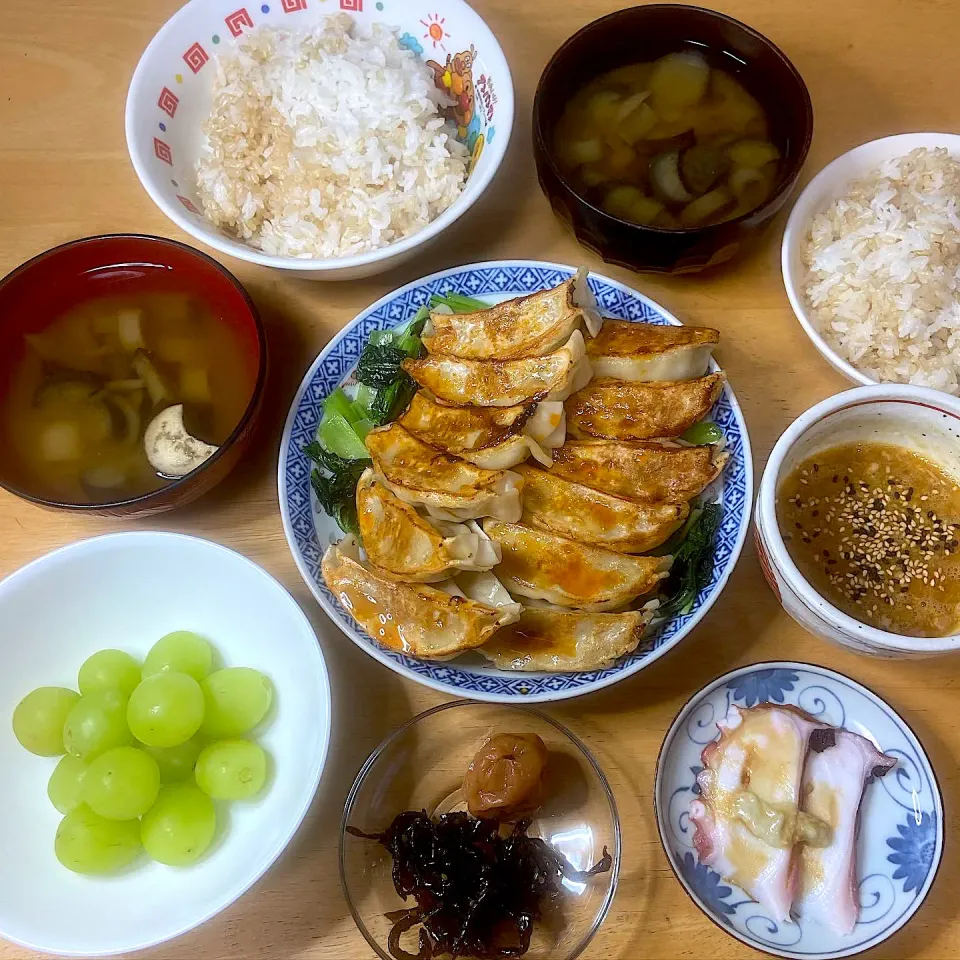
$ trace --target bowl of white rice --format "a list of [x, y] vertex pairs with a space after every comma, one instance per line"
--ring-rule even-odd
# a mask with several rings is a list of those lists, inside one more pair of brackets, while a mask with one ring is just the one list
[[857, 384], [906, 383], [960, 395], [960, 135], [920, 132], [889, 137], [861, 145], [834, 160], [813, 179], [800, 196], [790, 216], [783, 239], [781, 262], [786, 291], [796, 316], [820, 352], [836, 370]]
[[499, 43], [482, 19], [463, 0], [338, 0], [258, 0], [238, 9], [238, 0], [191, 0], [164, 25], [145, 51], [132, 80], [126, 105], [126, 136], [132, 163], [149, 196], [174, 223], [193, 237], [224, 254], [314, 280], [347, 280], [381, 273], [411, 259], [472, 207], [492, 181], [505, 155], [515, 115], [511, 74]]

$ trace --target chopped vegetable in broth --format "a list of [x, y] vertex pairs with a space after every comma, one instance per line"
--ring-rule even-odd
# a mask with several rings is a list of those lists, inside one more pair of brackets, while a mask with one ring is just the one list
[[227, 439], [238, 424], [249, 401], [254, 377], [236, 332], [199, 300], [186, 294], [161, 292], [88, 301], [59, 317], [40, 332], [26, 335], [23, 354], [14, 370], [4, 408], [6, 433], [22, 484], [34, 494], [61, 502], [82, 504], [112, 502], [148, 493], [195, 469]]
[[760, 206], [773, 192], [781, 151], [770, 141], [767, 118], [759, 102], [729, 73], [710, 65], [701, 52], [692, 49], [667, 55], [652, 63], [629, 64], [603, 74], [573, 96], [560, 120], [555, 135], [556, 157], [577, 190], [610, 214], [635, 223], [671, 229], [694, 227], [736, 218]]
[[849, 443], [817, 453], [800, 464], [781, 484], [777, 494], [777, 519], [787, 549], [803, 576], [829, 602], [867, 625], [904, 636], [943, 637], [956, 632], [960, 623], [960, 486], [938, 465], [909, 449], [884, 443]]

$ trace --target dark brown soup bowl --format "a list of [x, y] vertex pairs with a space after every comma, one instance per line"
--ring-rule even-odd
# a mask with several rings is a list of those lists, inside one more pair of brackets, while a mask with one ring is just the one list
[[[572, 228], [578, 240], [606, 261], [640, 271], [674, 274], [697, 272], [730, 260], [769, 223], [786, 201], [797, 180], [812, 140], [813, 116], [809, 93], [797, 70], [778, 47], [750, 27], [730, 17], [708, 9], [677, 4], [655, 4], [624, 9], [592, 22], [569, 39], [556, 53], [541, 76], [534, 103], [533, 122], [534, 152], [541, 185], [558, 216]], [[595, 77], [621, 65], [651, 61], [691, 45], [704, 47], [712, 63], [733, 74], [762, 105], [768, 116], [772, 139], [782, 151], [778, 178], [769, 199], [753, 211], [733, 220], [698, 227], [670, 229], [639, 225], [607, 213], [577, 193], [560, 170], [554, 155], [554, 131], [567, 103], [574, 94]]]
[[65, 312], [86, 301], [100, 297], [175, 290], [188, 293], [205, 303], [209, 310], [235, 331], [246, 362], [237, 375], [246, 378], [250, 398], [233, 432], [213, 456], [189, 474], [142, 495], [93, 503], [59, 502], [33, 488], [29, 476], [25, 475], [6, 433], [5, 419], [0, 418], [0, 486], [20, 497], [45, 507], [122, 518], [143, 517], [187, 504], [210, 490], [230, 472], [248, 447], [261, 406], [267, 370], [267, 351], [264, 331], [257, 309], [239, 281], [214, 259], [182, 243], [157, 237], [136, 235], [105, 235], [73, 241], [39, 254], [0, 280], [0, 406], [4, 402], [13, 372], [23, 352], [25, 334], [39, 332]]

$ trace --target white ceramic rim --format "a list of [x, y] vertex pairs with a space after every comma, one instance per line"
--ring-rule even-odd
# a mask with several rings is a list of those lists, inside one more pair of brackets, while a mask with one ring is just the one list
[[[124, 955], [166, 943], [202, 926], [238, 900], [267, 873], [287, 848], [299, 829], [316, 796], [329, 752], [332, 722], [332, 691], [322, 650], [317, 640], [318, 665], [321, 679], [326, 692], [324, 711], [325, 738], [312, 776], [313, 787], [283, 839], [258, 872], [229, 891], [226, 896], [221, 898], [199, 919], [160, 937], [151, 939], [140, 944], [105, 952], [69, 951], [57, 951], [56, 956], [85, 958]], [[27, 563], [0, 581], [0, 596], [12, 584], [49, 561], [71, 552], [81, 552], [111, 541], [134, 538], [147, 541], [160, 538], [176, 541], [191, 541], [205, 549], [230, 555], [252, 568], [271, 583], [294, 609], [311, 635], [316, 639], [316, 632], [300, 606], [278, 580], [243, 554], [210, 540], [184, 534], [160, 531], [125, 531], [79, 540], [51, 551]], [[19, 946], [50, 955], [50, 951], [39, 945], [12, 937], [4, 931], [0, 931], [2, 938]]]
[[710, 681], [683, 703], [664, 736], [657, 758], [652, 799], [661, 848], [674, 875], [693, 904], [718, 928], [759, 953], [796, 960], [810, 960], [810, 955], [794, 953], [788, 949], [774, 950], [751, 941], [732, 927], [721, 923], [702, 906], [700, 896], [690, 888], [686, 880], [674, 864], [666, 838], [666, 826], [661, 805], [658, 800], [663, 774], [663, 762], [689, 709], [697, 700], [742, 674], [764, 669], [793, 669], [818, 673], [841, 681], [881, 706], [899, 721], [903, 729], [915, 743], [919, 758], [925, 761], [930, 772], [935, 801], [934, 810], [939, 816], [938, 824], [939, 850], [931, 866], [932, 878], [922, 901], [914, 906], [900, 924], [875, 943], [827, 955], [835, 960], [860, 955], [881, 945], [910, 923], [917, 913], [936, 882], [946, 846], [946, 815], [943, 803], [943, 793], [934, 767], [922, 742], [914, 730], [893, 707], [878, 694], [849, 676], [821, 665], [800, 661], [763, 661], [736, 668]]
[[496, 140], [487, 148], [494, 152], [494, 161], [476, 182], [469, 197], [466, 189], [447, 210], [417, 233], [387, 246], [355, 256], [333, 259], [304, 259], [269, 255], [240, 242], [230, 243], [211, 226], [205, 230], [155, 190], [146, 172], [149, 160], [134, 134], [134, 105], [146, 81], [146, 63], [153, 49], [178, 23], [204, 4], [204, 0], [190, 0], [169, 19], [153, 38], [142, 54], [132, 78], [125, 105], [125, 134], [129, 156], [141, 184], [153, 201], [168, 218], [193, 238], [226, 255], [271, 268], [315, 273], [334, 272], [365, 266], [389, 259], [426, 243], [460, 219], [484, 194], [501, 166], [510, 142], [515, 118], [515, 95], [512, 74], [500, 44], [482, 17], [462, 0], [451, 0], [467, 8], [477, 17], [483, 35], [484, 55], [503, 71], [508, 82], [497, 87], [503, 121], [498, 121]]
[[960, 420], [960, 398], [929, 388], [898, 384], [875, 384], [844, 391], [816, 404], [795, 420], [780, 437], [770, 455], [761, 480], [757, 500], [757, 521], [773, 563], [791, 588], [809, 608], [847, 635], [882, 651], [887, 650], [910, 653], [948, 653], [960, 649], [960, 634], [949, 637], [933, 638], [905, 637], [866, 625], [838, 609], [817, 593], [802, 575], [790, 555], [783, 540], [776, 516], [776, 493], [780, 470], [788, 453], [808, 429], [839, 410], [877, 401], [902, 402], [932, 408]]
[[[300, 399], [309, 386], [314, 372], [335, 349], [360, 316], [370, 313], [408, 290], [460, 272], [502, 265], [522, 265], [566, 271], [575, 271], [570, 265], [551, 261], [505, 259], [477, 262], [448, 268], [412, 281], [391, 291], [364, 309], [337, 332], [307, 369], [293, 397], [281, 436], [278, 460], [278, 496], [283, 527], [289, 548], [302, 579], [330, 621], [356, 646], [394, 672], [408, 680], [450, 696], [463, 696], [389, 658], [376, 643], [366, 644], [351, 635], [341, 623], [301, 559], [287, 506], [284, 453], [296, 419]], [[755, 493], [752, 448], [746, 418], [731, 386], [729, 403], [743, 423], [742, 439], [744, 462], [744, 514], [729, 561], [714, 590], [690, 621], [669, 640], [632, 666], [587, 686], [518, 698], [472, 690], [467, 699], [483, 702], [517, 705], [557, 702], [588, 695], [634, 676], [675, 648], [700, 624], [723, 593], [738, 563], [750, 529]], [[631, 294], [651, 306], [675, 326], [684, 325], [672, 312], [627, 284], [591, 269], [588, 273], [610, 284], [627, 289]]]
[[[854, 383], [870, 386], [879, 382], [860, 371], [830, 347], [810, 319], [800, 284], [800, 278], [796, 276], [791, 262], [796, 249], [802, 240], [813, 213], [805, 209], [811, 202], [813, 197], [823, 192], [825, 196], [830, 194], [832, 186], [841, 182], [836, 171], [846, 160], [871, 151], [880, 143], [904, 154], [917, 147], [946, 146], [960, 154], [960, 135], [952, 133], [918, 132], [900, 134], [868, 141], [838, 156], [824, 167], [805, 187], [794, 204], [786, 224], [781, 247], [781, 271], [786, 294], [796, 317], [812, 342], [833, 368]], [[842, 183], [849, 182], [849, 177], [843, 176]]]

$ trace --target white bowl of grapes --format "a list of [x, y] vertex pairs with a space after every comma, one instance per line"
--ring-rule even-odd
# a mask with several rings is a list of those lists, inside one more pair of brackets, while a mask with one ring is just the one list
[[0, 798], [0, 936], [32, 949], [64, 956], [105, 956], [138, 950], [178, 936], [203, 923], [241, 896], [275, 861], [295, 834], [315, 795], [326, 756], [330, 729], [330, 689], [323, 658], [311, 625], [292, 598], [273, 578], [243, 556], [210, 542], [174, 534], [135, 531], [87, 540], [42, 557], [0, 582], [3, 645], [0, 657], [0, 762], [4, 784]]

